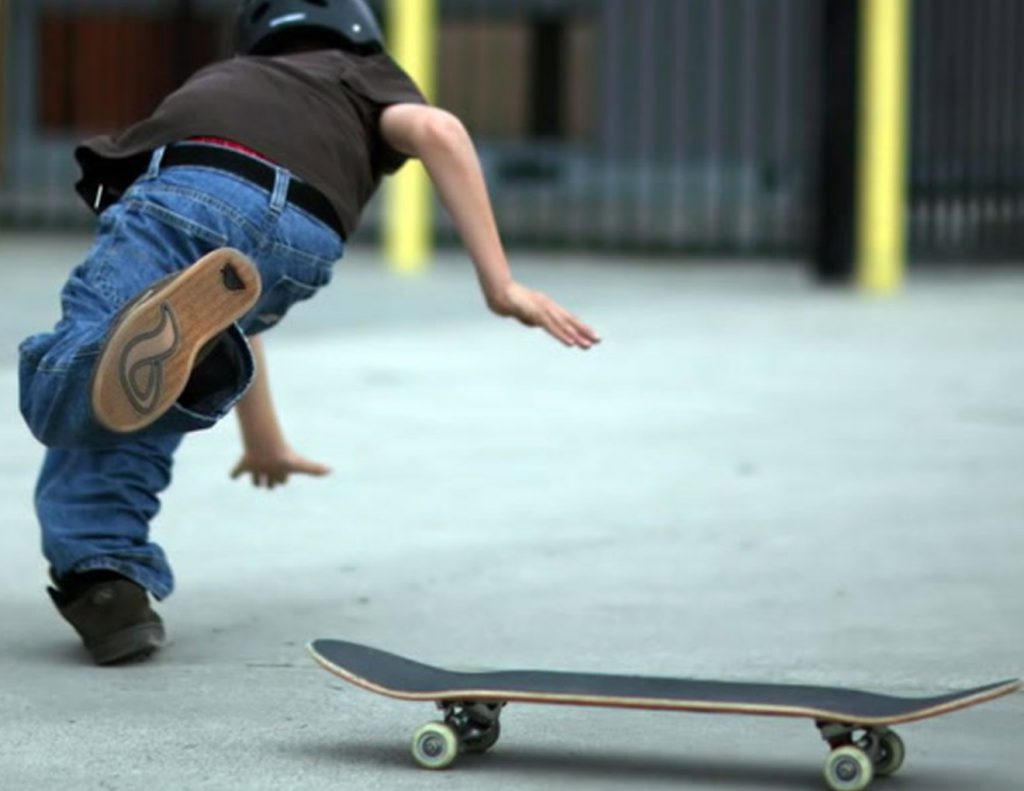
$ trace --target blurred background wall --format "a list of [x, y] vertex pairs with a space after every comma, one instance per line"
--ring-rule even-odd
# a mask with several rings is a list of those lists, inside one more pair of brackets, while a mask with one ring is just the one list
[[[822, 194], [831, 175], [823, 163], [824, 109], [835, 84], [822, 77], [834, 46], [820, 0], [440, 0], [438, 102], [463, 117], [477, 139], [508, 243], [708, 254], [804, 257], [814, 255]], [[0, 31], [0, 227], [87, 227], [92, 218], [70, 189], [76, 174], [70, 151], [76, 140], [97, 132], [117, 129], [148, 113], [159, 99], [205, 62], [228, 55], [233, 0], [6, 0]], [[912, 7], [908, 222], [909, 254], [921, 262], [945, 256], [965, 260], [1024, 259], [1024, 5], [1017, 0], [916, 0]], [[436, 214], [441, 239], [451, 237], [444, 213]], [[371, 234], [380, 221], [376, 204], [366, 218]]]

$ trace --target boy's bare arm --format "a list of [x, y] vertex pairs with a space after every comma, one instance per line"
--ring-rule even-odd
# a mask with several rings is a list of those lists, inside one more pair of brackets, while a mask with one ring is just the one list
[[381, 132], [387, 142], [396, 149], [422, 161], [446, 208], [452, 216], [457, 230], [475, 267], [487, 305], [497, 314], [516, 318], [528, 326], [539, 326], [566, 345], [587, 349], [601, 340], [593, 330], [549, 297], [518, 284], [510, 272], [475, 147], [463, 124], [453, 115], [439, 108], [416, 104], [396, 104], [385, 109], [381, 117]]
[[325, 475], [331, 471], [326, 466], [302, 457], [292, 449], [285, 439], [273, 402], [262, 339], [256, 336], [249, 338], [255, 361], [255, 378], [249, 390], [236, 406], [244, 447], [243, 456], [232, 471], [232, 479], [248, 473], [254, 485], [270, 488], [285, 483], [291, 474]]
[[244, 446], [248, 449], [260, 451], [281, 445], [285, 442], [282, 429], [278, 421], [271, 394], [265, 356], [262, 339], [257, 336], [249, 337], [255, 364], [255, 375], [251, 387], [237, 405], [236, 409]]

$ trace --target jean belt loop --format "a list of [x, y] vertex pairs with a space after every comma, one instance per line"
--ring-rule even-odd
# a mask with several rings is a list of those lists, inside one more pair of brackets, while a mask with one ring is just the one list
[[287, 200], [291, 177], [289, 172], [283, 168], [277, 167], [275, 170], [275, 181], [270, 206], [271, 210], [276, 213], [282, 212], [286, 204]]
[[159, 173], [163, 158], [166, 151], [166, 146], [161, 146], [153, 152], [150, 161], [149, 166], [143, 178], [150, 179], [156, 178]]

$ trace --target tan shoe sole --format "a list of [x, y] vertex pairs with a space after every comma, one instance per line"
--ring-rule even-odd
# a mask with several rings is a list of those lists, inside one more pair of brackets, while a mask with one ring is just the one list
[[198, 354], [205, 344], [247, 313], [257, 302], [261, 289], [259, 273], [254, 264], [243, 254], [231, 248], [221, 248], [208, 254], [180, 273], [157, 283], [129, 304], [116, 322], [97, 363], [92, 386], [92, 406], [97, 421], [112, 432], [125, 433], [141, 430], [160, 418], [178, 399], [187, 383]]

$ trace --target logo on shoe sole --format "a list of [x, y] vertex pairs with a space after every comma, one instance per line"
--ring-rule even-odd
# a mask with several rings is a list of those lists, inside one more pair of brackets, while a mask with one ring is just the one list
[[162, 391], [164, 376], [164, 362], [177, 351], [180, 340], [180, 333], [174, 313], [165, 302], [160, 305], [159, 323], [154, 329], [138, 335], [126, 344], [120, 358], [119, 375], [123, 391], [132, 407], [139, 413], [145, 415], [153, 411]]

